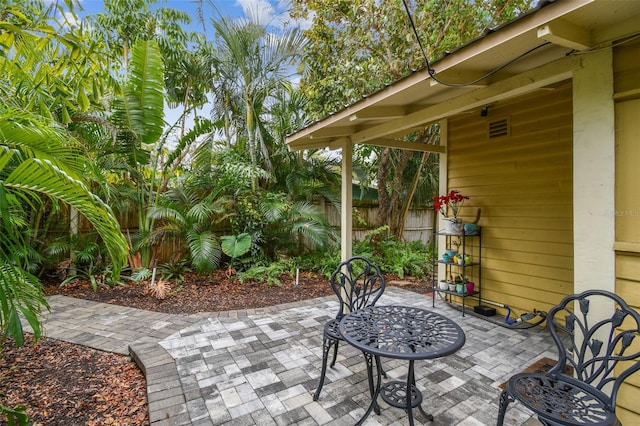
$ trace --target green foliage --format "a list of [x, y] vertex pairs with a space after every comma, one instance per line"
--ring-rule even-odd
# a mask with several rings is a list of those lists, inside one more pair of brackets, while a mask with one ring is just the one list
[[79, 171], [80, 160], [72, 137], [65, 130], [49, 120], [38, 117], [23, 110], [0, 108], [0, 187], [0, 253], [0, 270], [0, 330], [9, 332], [18, 343], [22, 340], [17, 335], [23, 331], [20, 322], [16, 321], [18, 310], [23, 314], [28, 313], [27, 319], [38, 337], [37, 317], [40, 307], [46, 307], [41, 291], [33, 288], [38, 282], [29, 273], [14, 265], [22, 265], [20, 258], [26, 258], [29, 245], [21, 231], [29, 211], [34, 208], [42, 197], [48, 197], [73, 207], [89, 221], [100, 235], [106, 251], [109, 255], [113, 264], [113, 276], [116, 281], [126, 260], [127, 245], [118, 223], [110, 207], [90, 192]]
[[[7, 336], [12, 336], [16, 345], [21, 346], [24, 342], [23, 331], [20, 316], [24, 317], [33, 330], [34, 336], [39, 337], [42, 333], [37, 315], [41, 313], [43, 308], [49, 309], [40, 285], [36, 277], [16, 265], [11, 259], [11, 253], [5, 253], [0, 259], [0, 332], [0, 345]], [[4, 239], [0, 236], [0, 243]]]
[[[269, 28], [255, 17], [255, 19], [235, 19], [221, 18], [213, 22], [215, 37], [215, 47], [212, 51], [211, 63], [219, 77], [214, 88], [213, 99], [215, 114], [225, 118], [227, 124], [225, 134], [230, 143], [233, 140], [242, 151], [247, 152], [251, 165], [257, 165], [272, 174], [275, 169], [269, 154], [274, 150], [274, 139], [268, 124], [271, 119], [269, 105], [273, 103], [274, 97], [290, 84], [288, 71], [296, 58], [302, 54], [302, 49], [306, 40], [298, 27], [283, 26], [275, 33], [273, 27]], [[258, 181], [254, 180], [252, 188], [257, 189]]]
[[242, 233], [238, 235], [230, 235], [221, 237], [221, 246], [222, 250], [227, 256], [231, 257], [230, 268], [231, 268], [235, 259], [246, 254], [250, 250], [251, 246], [251, 236], [246, 233]]
[[[363, 256], [368, 258], [378, 265], [383, 273], [397, 276], [401, 278], [408, 276], [420, 278], [427, 278], [432, 271], [433, 247], [424, 245], [420, 242], [400, 242], [388, 237], [382, 238], [377, 244], [377, 249], [372, 243], [373, 236], [384, 234], [384, 229], [371, 232], [365, 240], [354, 242], [353, 252], [354, 256]], [[340, 261], [340, 246], [332, 245], [323, 250], [310, 251], [299, 256], [271, 263], [266, 266], [254, 266], [243, 272], [238, 273], [241, 282], [252, 280], [262, 281], [270, 285], [274, 284], [281, 285], [280, 276], [285, 273], [295, 274], [296, 269], [318, 273], [329, 278]]]
[[191, 268], [189, 266], [189, 262], [185, 259], [177, 259], [173, 257], [166, 263], [162, 263], [158, 265], [158, 269], [163, 280], [173, 280], [180, 283], [184, 281], [184, 277], [186, 273], [191, 272]]
[[112, 265], [103, 263], [100, 259], [96, 260], [92, 260], [79, 266], [69, 267], [70, 271], [75, 269], [75, 273], [67, 277], [60, 285], [63, 286], [76, 280], [85, 280], [90, 282], [94, 291], [97, 291], [100, 286], [112, 288], [118, 285], [125, 285], [125, 280], [130, 278], [123, 275], [118, 272], [117, 277]]
[[235, 202], [235, 214], [230, 218], [233, 231], [237, 233], [248, 233], [252, 239], [251, 256], [259, 256], [269, 260], [277, 259], [279, 255], [284, 254], [288, 255], [300, 253], [303, 249], [303, 242], [307, 241], [314, 249], [320, 249], [337, 240], [335, 231], [318, 207], [306, 201], [292, 201], [284, 193], [269, 191], [263, 191], [258, 194], [246, 193]]
[[[401, 242], [389, 237], [384, 236], [384, 228], [372, 231], [363, 241], [354, 241], [353, 250], [353, 255], [368, 257], [379, 266], [383, 273], [395, 275], [401, 278], [408, 276], [423, 278], [427, 277], [432, 271], [432, 261], [435, 254], [433, 246], [428, 246], [418, 241], [412, 242]], [[326, 250], [310, 252], [289, 260], [290, 264], [303, 270], [316, 272], [329, 277], [340, 262], [340, 246], [334, 246]], [[374, 243], [374, 237], [383, 236]]]
[[424, 245], [419, 242], [398, 242], [392, 239], [383, 239], [380, 243], [379, 250], [383, 253], [379, 256], [374, 257], [379, 263], [379, 267], [384, 271], [402, 278], [408, 275], [419, 278], [426, 278], [433, 270], [432, 265], [433, 249]]
[[150, 268], [142, 267], [143, 268], [139, 268], [132, 272], [129, 278], [132, 281], [137, 283], [142, 281], [151, 279], [153, 274], [153, 272]]
[[147, 212], [149, 218], [159, 223], [149, 235], [149, 245], [160, 244], [164, 242], [178, 241], [185, 246], [190, 257], [190, 261], [196, 271], [200, 273], [210, 272], [219, 266], [221, 255], [219, 239], [211, 226], [221, 220], [222, 212], [219, 204], [220, 200], [216, 197], [217, 193], [211, 193], [187, 181], [183, 185], [170, 190], [160, 198], [157, 206], [150, 207]]
[[70, 267], [83, 267], [83, 266], [97, 263], [100, 255], [101, 248], [96, 239], [96, 235], [92, 233], [87, 234], [73, 234], [61, 237], [52, 242], [46, 249], [46, 252], [58, 261], [62, 261], [68, 258], [73, 259], [73, 263], [70, 264]]
[[17, 425], [22, 426], [27, 426], [29, 423], [29, 417], [25, 412], [27, 407], [23, 406], [17, 406], [12, 408], [0, 404], [0, 417], [2, 415], [6, 416], [7, 424], [9, 426], [13, 426]]
[[112, 265], [105, 261], [105, 257], [103, 251], [104, 247], [98, 243], [98, 237], [93, 233], [88, 234], [74, 235], [74, 234], [57, 239], [46, 248], [46, 252], [58, 260], [58, 270], [65, 278], [60, 285], [65, 285], [76, 280], [86, 280], [91, 282], [94, 292], [101, 285], [112, 287], [125, 284], [119, 274], [115, 274]]
[[253, 266], [243, 272], [238, 272], [238, 277], [241, 283], [253, 280], [263, 282], [270, 286], [273, 285], [281, 286], [283, 282], [279, 279], [283, 274], [290, 271], [290, 262], [286, 261], [281, 261], [279, 262], [274, 262], [266, 266]]
[[325, 249], [307, 252], [295, 258], [292, 258], [290, 262], [292, 263], [301, 270], [316, 272], [316, 273], [325, 275], [328, 279], [342, 259], [340, 259], [341, 253], [339, 245], [333, 245]]
[[164, 122], [163, 117], [164, 104], [163, 89], [162, 60], [157, 43], [153, 41], [145, 41], [140, 39], [134, 44], [130, 70], [123, 94], [114, 100], [113, 111], [113, 122], [123, 131], [130, 132], [134, 142], [131, 147], [140, 151], [132, 153], [132, 158], [140, 164], [146, 164], [148, 160], [148, 153], [144, 149], [144, 144], [153, 144], [157, 142], [162, 134]]
[[[338, 110], [370, 94], [416, 69], [424, 68], [425, 63], [414, 35], [402, 1], [342, 0], [294, 0], [292, 16], [307, 18], [313, 16], [312, 26], [305, 33], [309, 41], [305, 49], [306, 71], [301, 82], [301, 88], [310, 100], [309, 108], [314, 118], [320, 118]], [[535, 0], [485, 0], [481, 1], [457, 0], [407, 0], [423, 46], [430, 61], [480, 35], [485, 30], [512, 19], [530, 8]]]

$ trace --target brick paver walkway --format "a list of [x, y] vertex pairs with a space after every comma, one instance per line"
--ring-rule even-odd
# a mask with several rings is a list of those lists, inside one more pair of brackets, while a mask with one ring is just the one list
[[[117, 353], [130, 354], [144, 372], [147, 382], [150, 421], [152, 425], [353, 425], [363, 414], [370, 401], [364, 361], [360, 352], [346, 344], [341, 344], [335, 369], [329, 369], [319, 402], [311, 400], [321, 369], [322, 325], [337, 312], [337, 301], [332, 296], [255, 310], [208, 313], [186, 316], [160, 313], [60, 296], [52, 296], [47, 299], [52, 309], [45, 319], [44, 332], [46, 336]], [[497, 421], [499, 384], [541, 357], [556, 357], [554, 347], [547, 332], [541, 329], [511, 330], [469, 315], [465, 317], [442, 301], [437, 301], [435, 310], [455, 319], [466, 332], [466, 345], [455, 354], [441, 359], [416, 363], [417, 384], [424, 397], [423, 407], [436, 417], [429, 425], [493, 425]], [[432, 308], [432, 298], [389, 286], [378, 304], [402, 304]], [[406, 413], [379, 400], [382, 414], [369, 416], [365, 425], [408, 425]], [[516, 425], [540, 424], [516, 404], [511, 404], [505, 424]], [[407, 363], [399, 360], [384, 360], [384, 369], [392, 379], [406, 375]], [[416, 412], [417, 425], [424, 419]]]

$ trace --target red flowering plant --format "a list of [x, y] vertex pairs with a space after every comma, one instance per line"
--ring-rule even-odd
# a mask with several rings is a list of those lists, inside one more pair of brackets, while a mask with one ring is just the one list
[[[457, 218], [464, 201], [469, 199], [469, 197], [463, 195], [457, 190], [451, 190], [448, 194], [441, 196], [437, 196], [433, 198], [435, 210], [443, 215], [443, 217], [457, 223], [461, 222], [461, 219]], [[452, 210], [453, 218], [448, 217], [448, 210]]]

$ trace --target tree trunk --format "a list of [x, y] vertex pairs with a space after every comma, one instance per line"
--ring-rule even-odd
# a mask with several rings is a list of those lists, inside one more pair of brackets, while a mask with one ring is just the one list
[[391, 148], [386, 147], [381, 150], [378, 163], [377, 177], [378, 191], [378, 200], [379, 204], [377, 221], [375, 225], [377, 229], [388, 224], [390, 211], [391, 211], [391, 202], [388, 191], [387, 185], [388, 169], [390, 165]]
[[417, 189], [421, 176], [421, 172], [431, 154], [427, 152], [423, 152], [421, 161], [417, 173], [415, 173], [411, 186], [406, 198], [407, 201], [404, 205], [399, 215], [398, 222], [397, 234], [395, 236], [399, 241], [402, 237], [404, 232], [406, 222], [406, 218], [408, 213], [411, 201]]
[[[376, 227], [389, 226], [389, 233], [399, 240], [403, 237], [406, 217], [413, 198], [422, 177], [422, 170], [430, 157], [429, 153], [423, 153], [416, 173], [411, 178], [411, 184], [406, 188], [404, 176], [407, 166], [416, 153], [412, 151], [387, 148], [383, 148], [380, 154], [377, 173], [379, 208]], [[428, 144], [435, 144], [439, 138], [439, 126], [435, 125], [424, 129], [418, 136], [418, 141]], [[389, 175], [393, 175], [393, 179], [389, 182]], [[396, 163], [392, 160], [397, 157]]]
[[398, 160], [394, 167], [394, 176], [391, 182], [391, 210], [389, 213], [389, 218], [390, 234], [399, 240], [402, 240], [402, 233], [403, 225], [400, 221], [404, 220], [402, 214], [405, 205], [409, 205], [412, 200], [407, 198], [407, 192], [404, 187], [403, 180], [405, 170], [410, 160], [415, 153], [413, 151], [401, 150], [394, 150], [398, 155]]

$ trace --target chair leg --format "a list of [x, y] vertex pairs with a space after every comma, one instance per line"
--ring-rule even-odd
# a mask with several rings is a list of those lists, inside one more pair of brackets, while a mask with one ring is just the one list
[[[318, 386], [314, 394], [313, 398], [314, 402], [318, 400], [324, 383], [327, 367], [329, 352], [333, 345], [337, 350], [337, 341], [330, 339], [325, 336], [323, 339], [323, 360], [320, 379]], [[334, 358], [335, 361], [335, 355]]]
[[507, 389], [504, 389], [501, 394], [499, 404], [499, 413], [498, 415], [497, 426], [502, 426], [503, 424], [506, 411], [508, 404], [515, 400], [507, 391]]
[[[364, 356], [367, 368], [368, 382], [369, 384], [370, 394], [372, 398], [372, 402], [374, 411], [377, 415], [380, 415], [380, 409], [377, 403], [377, 399], [376, 388], [379, 393], [380, 380], [380, 376], [381, 372], [380, 367], [380, 360], [372, 355], [363, 351]], [[373, 363], [375, 357], [376, 368], [378, 387], [374, 386], [373, 379]]]
[[332, 363], [331, 361], [330, 367], [332, 368], [335, 366], [338, 350], [339, 341], [335, 340], [334, 341], [334, 349]]

